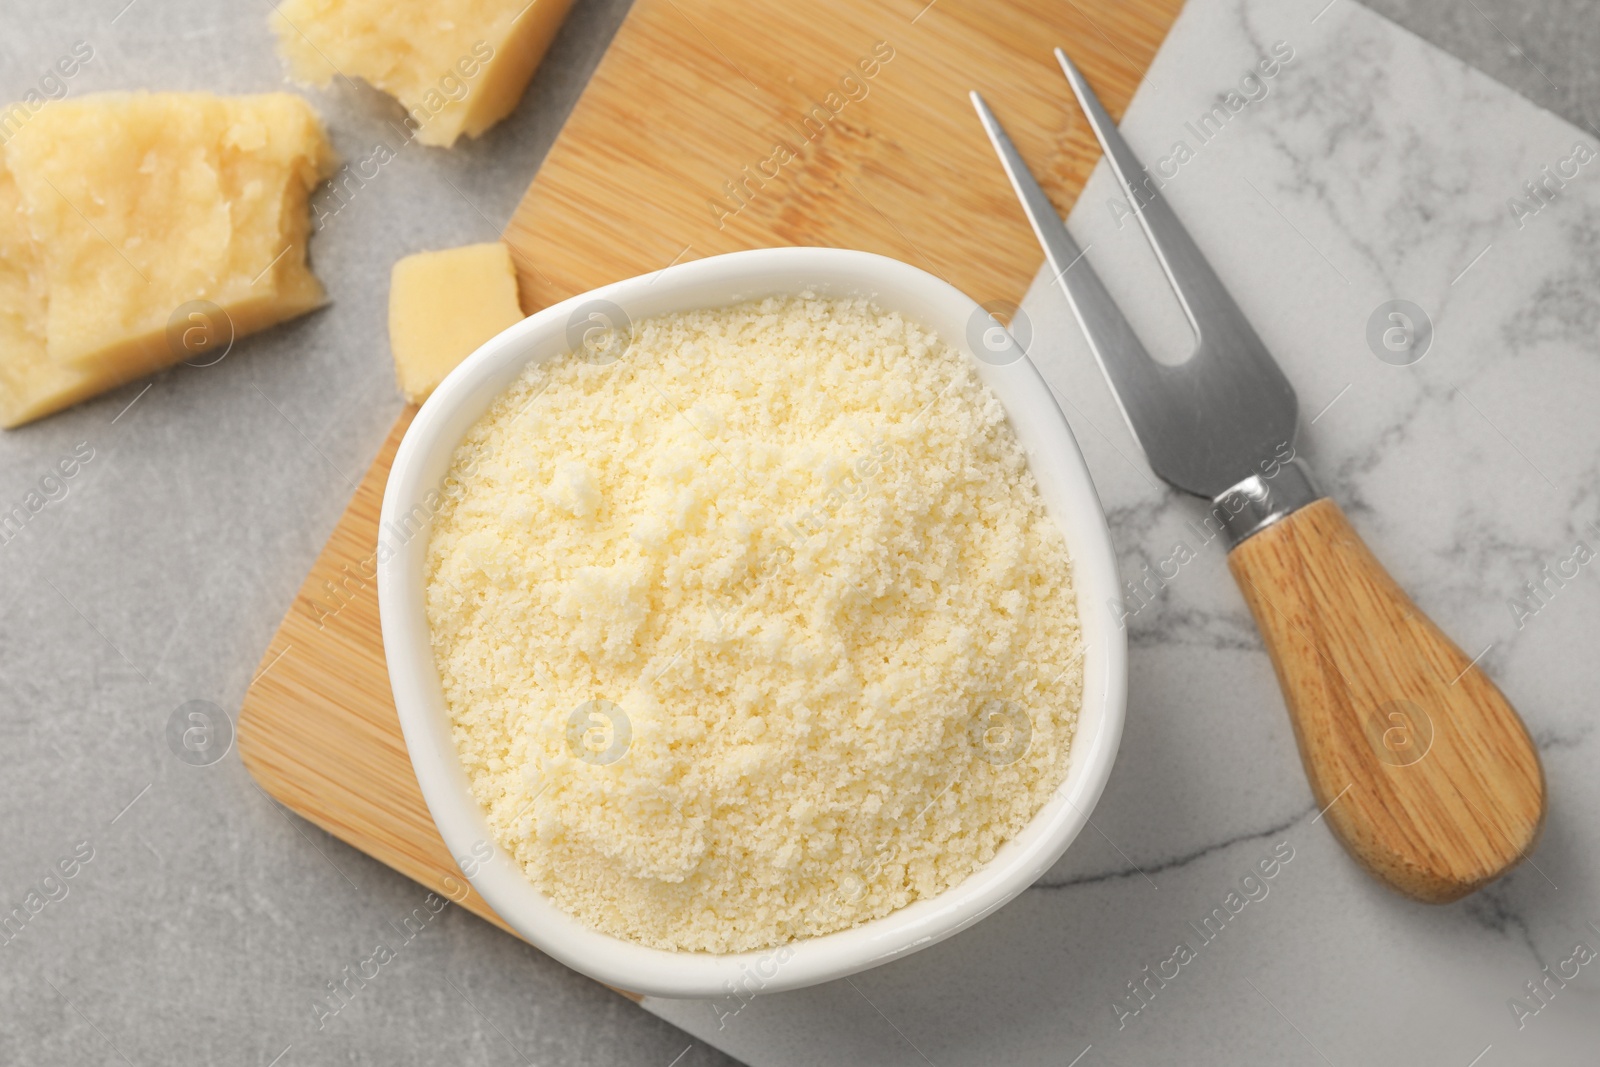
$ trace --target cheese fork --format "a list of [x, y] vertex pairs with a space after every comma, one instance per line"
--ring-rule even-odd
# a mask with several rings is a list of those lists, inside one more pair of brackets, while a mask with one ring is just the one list
[[1539, 757], [1518, 714], [1485, 673], [1414, 604], [1362, 542], [1339, 507], [1318, 489], [1308, 467], [1295, 453], [1298, 413], [1294, 389], [1071, 61], [1059, 48], [1054, 52], [1196, 335], [1190, 357], [1175, 366], [1153, 360], [1084, 256], [993, 113], [976, 91], [970, 97], [1051, 267], [1153, 471], [1171, 486], [1211, 502], [1206, 522], [1228, 544], [1228, 561], [1272, 658], [1317, 805], [1347, 851], [1378, 880], [1419, 901], [1441, 903], [1458, 899], [1508, 871], [1532, 850], [1544, 822], [1545, 785]]

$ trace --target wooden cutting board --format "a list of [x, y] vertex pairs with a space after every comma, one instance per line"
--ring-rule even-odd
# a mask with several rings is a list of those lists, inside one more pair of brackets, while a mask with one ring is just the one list
[[[1177, 0], [637, 0], [504, 234], [517, 261], [525, 310], [535, 309], [599, 285], [702, 256], [752, 247], [805, 244], [857, 248], [893, 256], [934, 272], [981, 301], [1019, 301], [1042, 258], [965, 96], [974, 87], [984, 93], [1064, 214], [1099, 154], [1049, 53], [1058, 44], [1069, 51], [1115, 115], [1119, 115], [1179, 9]], [[502, 927], [503, 923], [463, 879], [434, 827], [412, 771], [393, 706], [381, 640], [374, 574], [378, 513], [390, 463], [416, 409], [400, 417], [268, 647], [238, 716], [238, 748], [246, 766], [269, 795], [341, 839]]]

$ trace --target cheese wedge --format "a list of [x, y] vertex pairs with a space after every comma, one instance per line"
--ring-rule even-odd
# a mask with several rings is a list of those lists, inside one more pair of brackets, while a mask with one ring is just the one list
[[517, 282], [508, 246], [498, 241], [442, 251], [415, 254], [399, 260], [392, 270], [389, 315], [389, 333], [399, 387], [409, 402], [420, 404], [459, 363], [489, 339], [523, 318], [518, 298]]
[[359, 78], [398, 100], [408, 113], [407, 124], [421, 144], [451, 146], [463, 133], [475, 138], [513, 111], [572, 3], [566, 0], [282, 0], [270, 17], [281, 50], [296, 78], [324, 86], [336, 77]]
[[42, 258], [27, 229], [26, 218], [21, 212], [17, 188], [8, 170], [0, 169], [0, 426], [12, 428], [61, 409], [111, 386], [102, 384], [93, 374], [51, 362], [46, 353], [45, 330], [46, 296]]
[[[22, 410], [74, 392], [65, 374], [83, 374], [97, 392], [193, 355], [169, 338], [169, 324], [179, 309], [199, 300], [219, 308], [238, 337], [322, 305], [325, 292], [306, 264], [310, 193], [331, 171], [337, 160], [310, 105], [289, 93], [221, 99], [207, 94], [111, 93], [48, 104], [5, 145], [5, 156], [44, 282], [43, 330], [50, 385], [29, 371]], [[33, 364], [7, 347], [0, 355], [14, 376]]]

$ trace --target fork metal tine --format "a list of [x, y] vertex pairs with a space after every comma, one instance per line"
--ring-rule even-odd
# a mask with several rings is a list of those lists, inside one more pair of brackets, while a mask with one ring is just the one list
[[1139, 435], [1134, 414], [1128, 410], [1124, 397], [1150, 396], [1159, 384], [1152, 380], [1160, 370], [1087, 260], [1000, 123], [977, 91], [969, 95], [1055, 276], [1104, 373], [1112, 381], [1119, 404], [1137, 439]]
[[1061, 48], [1053, 51], [1118, 181], [1130, 200], [1130, 204], [1198, 337], [1205, 335], [1218, 317], [1231, 316], [1243, 321], [1242, 313], [1188, 233], [1081, 74]]
[[1174, 487], [1214, 500], [1249, 477], [1292, 454], [1298, 422], [1297, 401], [1291, 385], [1229, 293], [1153, 184], [1136, 191], [1134, 181], [1144, 170], [1074, 66], [1058, 49], [1056, 53], [1123, 187], [1140, 202], [1139, 221], [1195, 330], [1195, 346], [1187, 360], [1173, 366], [1153, 360], [1073, 239], [1003, 129], [977, 92], [971, 98], [1037, 237], [1127, 421], [1155, 472]]

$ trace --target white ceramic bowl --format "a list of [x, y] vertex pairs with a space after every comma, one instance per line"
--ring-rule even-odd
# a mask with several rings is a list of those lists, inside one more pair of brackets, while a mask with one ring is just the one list
[[[975, 358], [971, 326], [983, 313], [975, 301], [943, 281], [905, 263], [863, 252], [818, 248], [779, 248], [741, 252], [694, 261], [601, 288], [543, 310], [492, 339], [452, 372], [421, 409], [398, 451], [384, 495], [381, 530], [392, 554], [380, 555], [378, 578], [383, 638], [396, 706], [420, 787], [443, 839], [483, 898], [528, 941], [573, 968], [619, 988], [665, 997], [716, 998], [738, 989], [774, 993], [846, 976], [916, 951], [970, 926], [1008, 902], [1055, 862], [1083, 828], [1108, 779], [1122, 731], [1126, 688], [1126, 635], [1108, 605], [1119, 593], [1115, 559], [1100, 502], [1070, 428], [1041, 377], [1026, 357], [1002, 366]], [[1085, 649], [1083, 702], [1064, 783], [1021, 834], [969, 878], [945, 892], [849, 930], [795, 942], [784, 950], [722, 955], [658, 950], [604, 935], [569, 916], [532, 885], [500, 849], [481, 863], [494, 838], [457, 757], [430, 642], [424, 585], [427, 532], [403, 537], [407, 517], [442, 483], [458, 441], [527, 364], [569, 351], [569, 332], [597, 309], [603, 318], [620, 308], [631, 319], [806, 290], [825, 296], [865, 296], [928, 326], [974, 361], [980, 376], [998, 395], [1027, 454], [1048, 511], [1061, 528], [1071, 553]]]

